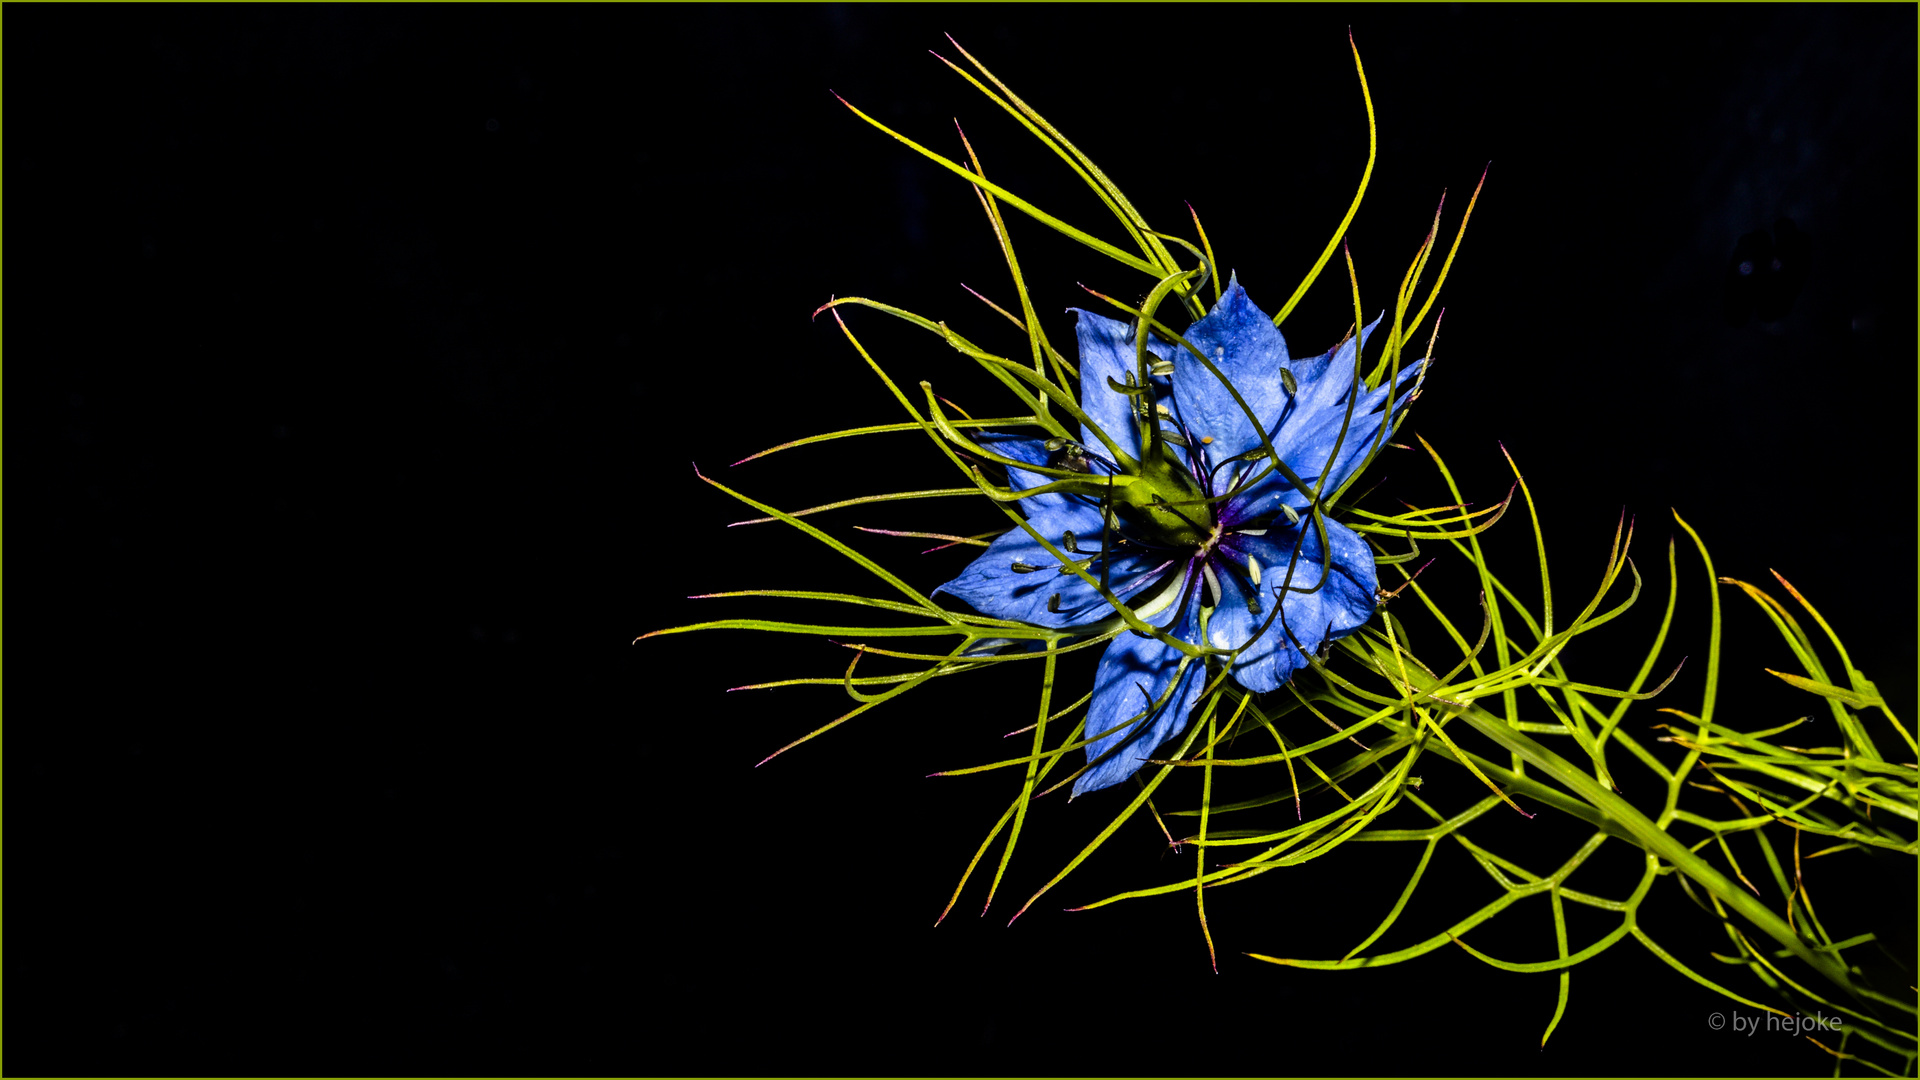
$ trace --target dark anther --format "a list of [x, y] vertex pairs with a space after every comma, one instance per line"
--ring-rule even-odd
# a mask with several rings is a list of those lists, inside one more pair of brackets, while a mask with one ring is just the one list
[[1080, 554], [1081, 552], [1077, 545], [1077, 537], [1075, 533], [1071, 531], [1067, 531], [1063, 533], [1062, 544], [1063, 548], [1070, 553]]
[[1279, 373], [1281, 382], [1288, 395], [1294, 395], [1297, 391], [1297, 380], [1288, 368], [1281, 367]]
[[1050, 596], [1047, 606], [1047, 610], [1051, 613], [1057, 614], [1061, 612], [1061, 594], [1055, 593]]
[[[1061, 440], [1049, 440], [1046, 445], [1049, 450], [1047, 463], [1048, 467], [1080, 473], [1091, 473], [1092, 466], [1084, 448], [1078, 444]], [[1053, 446], [1054, 441], [1062, 444], [1057, 447]]]
[[1043, 570], [1046, 567], [1032, 565], [1017, 561], [1013, 561], [1011, 565], [1012, 570], [1017, 573], [1031, 573]]

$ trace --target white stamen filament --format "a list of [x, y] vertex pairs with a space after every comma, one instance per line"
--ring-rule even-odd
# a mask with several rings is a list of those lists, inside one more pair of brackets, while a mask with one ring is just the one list
[[[1181, 591], [1181, 586], [1177, 583], [1178, 575], [1173, 575], [1173, 583], [1147, 604], [1135, 610], [1135, 615], [1144, 620], [1158, 614], [1171, 606]], [[1142, 589], [1155, 580], [1155, 576], [1173, 564], [1171, 559], [1136, 580], [1132, 585], [1115, 591], [1115, 596], [1123, 598], [1128, 594]]]
[[1169, 559], [1144, 574], [1138, 576], [1132, 582], [1114, 589], [1115, 596], [1124, 599], [1133, 594], [1141, 592], [1159, 580], [1158, 575], [1173, 565], [1174, 560]]

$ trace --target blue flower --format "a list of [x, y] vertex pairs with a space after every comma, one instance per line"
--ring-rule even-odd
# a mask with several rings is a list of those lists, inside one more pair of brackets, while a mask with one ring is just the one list
[[[1212, 310], [1184, 335], [1238, 391], [1247, 408], [1188, 349], [1149, 337], [1150, 391], [1129, 393], [1137, 366], [1132, 324], [1076, 309], [1083, 410], [1107, 437], [1085, 426], [1081, 445], [1052, 450], [1039, 439], [989, 432], [977, 437], [982, 448], [1018, 463], [1083, 472], [1111, 489], [1102, 497], [1056, 490], [1021, 499], [1028, 525], [1171, 638], [1198, 644], [1204, 612], [1208, 645], [1238, 652], [1231, 674], [1249, 692], [1275, 691], [1307, 662], [1305, 654], [1360, 627], [1374, 612], [1377, 581], [1372, 553], [1363, 538], [1339, 522], [1323, 518], [1330, 560], [1307, 509], [1311, 498], [1266, 459], [1267, 441], [1310, 493], [1326, 473], [1321, 497], [1330, 496], [1365, 459], [1384, 420], [1387, 389], [1362, 390], [1347, 419], [1356, 356], [1376, 322], [1328, 354], [1293, 361], [1281, 333], [1234, 280]], [[1111, 641], [1100, 662], [1086, 723], [1090, 767], [1074, 784], [1075, 795], [1111, 786], [1134, 774], [1163, 742], [1181, 733], [1207, 679], [1204, 663], [1161, 641], [1129, 630]], [[1117, 616], [1099, 590], [1058, 561], [1026, 529], [1013, 529], [941, 589], [989, 616], [1057, 628], [1093, 628]], [[1009, 484], [1016, 492], [1054, 482], [1047, 476], [1009, 465]], [[1158, 415], [1161, 438], [1154, 438], [1141, 416]], [[1248, 410], [1266, 427], [1264, 441]]]

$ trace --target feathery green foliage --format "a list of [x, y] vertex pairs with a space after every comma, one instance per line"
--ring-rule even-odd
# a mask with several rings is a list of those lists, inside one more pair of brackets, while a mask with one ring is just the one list
[[[1912, 1076], [1916, 1061], [1912, 987], [1872, 987], [1848, 954], [1874, 946], [1873, 934], [1846, 934], [1844, 905], [1815, 914], [1810, 861], [1865, 848], [1913, 857], [1920, 799], [1914, 739], [1815, 608], [1777, 574], [1779, 584], [1838, 656], [1837, 680], [1793, 609], [1758, 587], [1716, 575], [1704, 542], [1675, 515], [1705, 573], [1710, 613], [1704, 694], [1690, 711], [1654, 700], [1674, 677], [1661, 660], [1682, 594], [1683, 554], [1668, 542], [1664, 615], [1636, 675], [1622, 688], [1576, 681], [1569, 648], [1640, 602], [1644, 581], [1629, 555], [1634, 529], [1621, 521], [1597, 582], [1557, 609], [1535, 498], [1517, 465], [1506, 500], [1472, 511], [1440, 454], [1419, 440], [1452, 495], [1449, 505], [1379, 513], [1348, 489], [1319, 493], [1309, 511], [1316, 524], [1335, 517], [1368, 538], [1401, 585], [1381, 597], [1379, 616], [1263, 701], [1227, 679], [1235, 654], [1158, 631], [1020, 515], [1017, 493], [998, 481], [1009, 463], [968, 438], [970, 430], [1023, 428], [1068, 441], [1084, 419], [1074, 364], [1047, 339], [1008, 228], [1008, 207], [1154, 281], [1140, 309], [1100, 297], [1173, 343], [1183, 340], [1157, 313], [1163, 299], [1192, 319], [1204, 314], [1203, 287], [1221, 283], [1196, 212], [1194, 243], [1154, 229], [1088, 156], [962, 48], [968, 67], [942, 61], [1032, 133], [1091, 188], [1115, 218], [1122, 240], [1112, 244], [1046, 213], [991, 180], [963, 134], [964, 162], [942, 156], [847, 104], [856, 116], [971, 184], [1005, 257], [1018, 305], [988, 305], [1025, 338], [1019, 355], [999, 355], [940, 321], [857, 296], [822, 306], [908, 418], [795, 440], [742, 461], [817, 443], [920, 430], [956, 469], [955, 486], [861, 496], [787, 512], [700, 476], [760, 515], [739, 524], [782, 523], [825, 545], [884, 584], [877, 595], [754, 589], [711, 596], [822, 600], [892, 615], [891, 621], [834, 626], [737, 617], [643, 634], [727, 629], [825, 636], [853, 644], [845, 672], [755, 686], [840, 685], [853, 707], [768, 755], [774, 757], [938, 678], [1009, 665], [1037, 664], [1040, 688], [1025, 753], [937, 775], [1017, 772], [1017, 789], [962, 874], [943, 919], [998, 844], [986, 907], [1003, 884], [1034, 799], [1080, 776], [1070, 757], [1086, 746], [1083, 697], [1055, 687], [1059, 657], [1133, 631], [1158, 638], [1207, 672], [1206, 688], [1182, 737], [1138, 775], [1137, 791], [1101, 831], [1018, 907], [1015, 918], [1067, 878], [1144, 807], [1176, 848], [1196, 851], [1191, 877], [1093, 900], [1075, 911], [1166, 893], [1192, 895], [1210, 956], [1206, 891], [1309, 863], [1347, 843], [1419, 846], [1418, 862], [1376, 928], [1337, 959], [1250, 955], [1271, 963], [1336, 971], [1395, 964], [1454, 946], [1503, 971], [1556, 973], [1557, 996], [1540, 1037], [1543, 1045], [1566, 1012], [1573, 968], [1630, 938], [1686, 978], [1753, 1009], [1814, 1011], [1845, 1018], [1837, 1036], [1814, 1039], [1842, 1065]], [[855, 506], [981, 494], [1112, 605], [1114, 617], [1093, 632], [1056, 630], [951, 610], [807, 518]], [[1717, 713], [1723, 584], [1750, 598], [1790, 646], [1803, 671], [1770, 673], [1835, 721], [1834, 745], [1803, 747], [1812, 718], [1757, 731]], [[880, 311], [935, 335], [1006, 387], [1021, 412], [988, 420], [952, 417], [929, 383], [901, 387], [842, 317], [849, 306]], [[1459, 847], [1497, 886], [1489, 903], [1447, 926], [1423, 924], [1411, 945], [1369, 952], [1395, 929], [1420, 922], [1416, 897], [1438, 847]], [[1428, 318], [1464, 234], [1471, 201], [1445, 258], [1420, 296], [1441, 225], [1439, 213], [1397, 287], [1386, 343], [1365, 385], [1394, 384], [1409, 344]], [[1567, 816], [1591, 831], [1571, 851], [1498, 853], [1472, 838], [1486, 814], [1529, 813], [1521, 804]], [[1493, 570], [1479, 538], [1511, 509], [1517, 492], [1532, 524], [1541, 600], [1532, 606]], [[1530, 961], [1496, 958], [1472, 944], [1473, 930], [1542, 896], [1555, 925], [1555, 955]], [[1721, 922], [1728, 953], [1664, 947], [1639, 925], [1645, 902], [1684, 896]], [[1406, 567], [1427, 550], [1465, 562], [1481, 585], [1478, 612], [1447, 612]], [[1638, 848], [1642, 873], [1625, 895], [1572, 887], [1578, 870], [1608, 843]], [[1373, 107], [1357, 48], [1353, 52], [1369, 126], [1369, 157], [1353, 204], [1274, 322], [1283, 321], [1332, 259], [1362, 202], [1376, 151]], [[1488, 793], [1470, 806], [1446, 812], [1423, 799], [1419, 768], [1459, 768]], [[1216, 803], [1215, 778], [1254, 767], [1273, 775], [1266, 795]], [[1573, 940], [1564, 905], [1608, 911], [1618, 921], [1595, 941]], [[1653, 777], [1661, 797], [1638, 807], [1621, 794], [1628, 769]], [[1183, 770], [1198, 770], [1193, 807], [1162, 811], [1154, 800], [1182, 787]], [[991, 536], [856, 527], [868, 532], [982, 546]], [[1744, 971], [1752, 985], [1736, 989], [1699, 973], [1704, 958]], [[867, 655], [907, 662], [906, 671], [855, 675]], [[875, 644], [894, 638], [944, 638], [922, 649]], [[1357, 327], [1362, 323], [1358, 276], [1346, 257]], [[1438, 646], [1410, 652], [1409, 630]], [[1378, 455], [1404, 408], [1368, 450]]]

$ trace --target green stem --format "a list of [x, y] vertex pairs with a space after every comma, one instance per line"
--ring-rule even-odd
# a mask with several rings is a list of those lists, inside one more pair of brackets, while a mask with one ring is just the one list
[[[1487, 711], [1470, 705], [1457, 715], [1506, 750], [1528, 761], [1623, 828], [1641, 848], [1676, 867], [1842, 989], [1854, 993], [1844, 965], [1829, 955], [1813, 952], [1788, 924], [1752, 894], [1707, 863], [1620, 796], [1604, 786], [1586, 772]], [[1410, 673], [1416, 685], [1425, 680], [1424, 674], [1415, 670]]]

